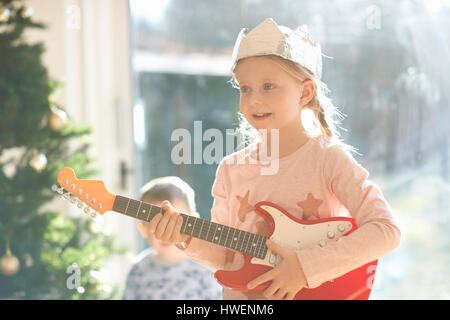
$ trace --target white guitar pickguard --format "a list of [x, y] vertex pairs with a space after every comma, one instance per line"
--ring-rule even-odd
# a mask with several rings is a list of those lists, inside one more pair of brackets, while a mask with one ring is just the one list
[[[330, 241], [335, 241], [340, 237], [348, 232], [352, 229], [352, 223], [347, 221], [330, 221], [313, 224], [302, 224], [294, 221], [276, 208], [268, 205], [262, 205], [261, 208], [268, 212], [272, 216], [275, 223], [275, 229], [270, 239], [281, 246], [287, 248], [294, 250], [297, 250], [315, 245], [324, 246]], [[279, 259], [269, 249], [265, 258], [261, 259], [254, 257], [250, 260], [254, 264], [259, 264], [273, 267], [277, 265]]]

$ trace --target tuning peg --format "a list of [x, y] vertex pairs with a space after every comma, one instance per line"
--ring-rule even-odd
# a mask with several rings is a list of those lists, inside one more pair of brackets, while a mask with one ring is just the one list
[[75, 203], [77, 199], [75, 197], [71, 197], [69, 201], [71, 202], [69, 203], [75, 204]]
[[81, 209], [83, 206], [83, 202], [82, 201], [78, 201], [77, 203], [77, 207]]
[[96, 211], [91, 209], [91, 208], [87, 206], [83, 209], [84, 213], [88, 214], [93, 218], [97, 217], [96, 216]]
[[64, 193], [64, 189], [61, 187], [56, 190], [57, 192], [58, 193], [62, 195]]
[[70, 198], [70, 193], [66, 192], [68, 193], [65, 193], [62, 197], [64, 198], [62, 199], [69, 200]]
[[58, 186], [54, 184], [53, 186], [52, 184], [51, 190], [55, 192], [58, 190]]

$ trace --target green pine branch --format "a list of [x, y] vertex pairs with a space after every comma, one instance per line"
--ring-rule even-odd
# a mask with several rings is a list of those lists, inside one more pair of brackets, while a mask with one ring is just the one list
[[[41, 207], [60, 197], [50, 190], [61, 168], [72, 167], [81, 180], [100, 173], [95, 160], [89, 155], [91, 128], [84, 125], [74, 125], [70, 120], [61, 128], [52, 128], [49, 122], [56, 90], [61, 86], [60, 82], [50, 79], [41, 57], [45, 49], [42, 43], [30, 44], [23, 37], [23, 31], [27, 28], [45, 28], [44, 24], [34, 22], [31, 17], [23, 16], [26, 2], [18, 0], [0, 0], [0, 10], [6, 8], [11, 12], [7, 22], [0, 22], [0, 201], [2, 205], [0, 215], [0, 257], [5, 256], [7, 239], [9, 241], [11, 253], [19, 259], [20, 267], [16, 274], [7, 276], [0, 271], [0, 299], [10, 298], [29, 299], [106, 299], [117, 298], [118, 290], [110, 287], [98, 275], [110, 256], [124, 253], [125, 249], [118, 246], [114, 237], [94, 228], [92, 219], [84, 217], [70, 218], [60, 212], [48, 211], [42, 212]], [[76, 287], [72, 287], [68, 270], [74, 263], [79, 267], [80, 275]], [[38, 169], [30, 161], [38, 153], [45, 155], [47, 163]], [[7, 158], [12, 149], [19, 154], [18, 158]]]

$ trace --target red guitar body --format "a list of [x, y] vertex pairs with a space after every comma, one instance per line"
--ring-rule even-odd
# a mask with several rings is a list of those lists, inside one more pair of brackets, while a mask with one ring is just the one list
[[[258, 202], [255, 207], [256, 212], [265, 218], [270, 226], [269, 238], [282, 246], [294, 249], [299, 249], [314, 245], [325, 246], [331, 241], [336, 241], [339, 237], [348, 235], [358, 228], [352, 218], [342, 217], [337, 217], [306, 221], [295, 218], [282, 208], [270, 202]], [[326, 282], [315, 288], [304, 288], [295, 295], [295, 300], [341, 300], [350, 299], [367, 300], [370, 295], [374, 279], [377, 263], [377, 259], [357, 268], [331, 281]], [[244, 264], [241, 269], [230, 271], [220, 270], [215, 273], [216, 280], [227, 288], [242, 291], [247, 291], [247, 283], [276, 266], [276, 257], [268, 250], [265, 260], [259, 259], [244, 254]], [[261, 291], [268, 287], [269, 282], [257, 287], [251, 291]]]

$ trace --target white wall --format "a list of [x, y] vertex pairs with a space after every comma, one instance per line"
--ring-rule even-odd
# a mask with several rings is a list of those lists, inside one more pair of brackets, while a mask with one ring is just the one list
[[[94, 129], [91, 153], [98, 161], [98, 166], [102, 171], [96, 179], [103, 180], [111, 193], [133, 197], [133, 175], [128, 175], [126, 191], [120, 188], [120, 161], [126, 161], [128, 168], [133, 168], [133, 148], [131, 103], [132, 98], [130, 62], [129, 27], [129, 12], [127, 0], [30, 0], [25, 3], [34, 8], [34, 21], [47, 23], [47, 30], [30, 30], [25, 34], [30, 42], [40, 41], [44, 42], [46, 49], [42, 60], [48, 69], [50, 77], [62, 81], [64, 85], [57, 100], [65, 109], [76, 124], [90, 124]], [[129, 247], [133, 254], [137, 248], [136, 224], [132, 219], [115, 213], [106, 213], [104, 218], [107, 229], [118, 235], [119, 241]], [[108, 267], [111, 276], [118, 284], [123, 285], [129, 266], [129, 256], [121, 260], [115, 260]], [[61, 201], [53, 203], [69, 215], [80, 214], [77, 209]]]

